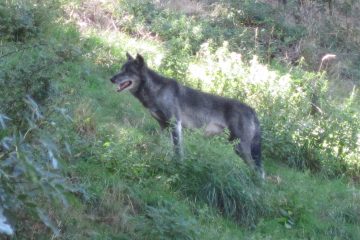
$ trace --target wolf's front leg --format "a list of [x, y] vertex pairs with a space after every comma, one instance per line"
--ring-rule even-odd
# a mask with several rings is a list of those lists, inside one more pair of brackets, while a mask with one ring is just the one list
[[181, 122], [180, 120], [176, 120], [176, 121], [171, 127], [171, 133], [174, 146], [174, 148], [175, 156], [180, 159], [182, 159], [183, 155], [182, 142], [182, 127]]

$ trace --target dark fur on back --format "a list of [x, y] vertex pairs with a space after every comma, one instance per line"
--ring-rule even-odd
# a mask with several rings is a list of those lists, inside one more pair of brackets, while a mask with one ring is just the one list
[[[127, 53], [128, 60], [122, 67], [121, 71], [110, 79], [112, 82], [118, 85], [118, 92], [127, 89], [135, 96], [159, 123], [162, 128], [171, 127], [171, 131], [174, 144], [175, 153], [180, 156], [182, 155], [182, 148], [181, 144], [182, 138], [181, 127], [190, 128], [203, 128], [207, 135], [211, 135], [221, 133], [226, 127], [230, 133], [229, 140], [241, 140], [235, 146], [235, 152], [250, 166], [256, 169], [264, 176], [261, 160], [261, 134], [259, 121], [254, 110], [247, 105], [235, 100], [202, 92], [182, 85], [176, 81], [162, 76], [147, 67], [142, 56], [138, 54], [135, 59]], [[169, 123], [174, 121], [174, 125]]]

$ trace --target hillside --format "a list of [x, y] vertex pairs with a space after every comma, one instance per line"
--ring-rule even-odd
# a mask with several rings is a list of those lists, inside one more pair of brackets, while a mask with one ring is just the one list
[[[66, 0], [38, 1], [1, 1], [0, 9], [0, 239], [293, 239], [360, 239], [360, 95], [357, 89], [360, 84], [360, 30], [358, 25], [360, 5], [356, 0], [310, 1], [185, 0], [181, 1], [95, 0], [86, 1]], [[184, 130], [184, 161], [174, 159], [169, 130], [162, 131], [146, 109], [128, 91], [119, 93], [109, 79], [119, 71], [126, 58], [126, 52], [143, 55], [148, 66], [162, 75], [176, 79], [184, 85], [209, 93], [239, 100], [253, 107], [259, 116], [262, 132], [262, 157], [266, 174], [265, 180], [259, 179], [233, 151], [233, 143], [228, 142], [228, 131], [216, 137], [205, 137], [201, 131]]]

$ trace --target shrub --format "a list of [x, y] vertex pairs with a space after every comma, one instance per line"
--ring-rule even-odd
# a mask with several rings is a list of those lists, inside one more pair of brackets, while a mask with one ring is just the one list
[[[29, 232], [28, 226], [23, 226], [19, 224], [25, 220], [34, 221], [40, 220], [45, 226], [49, 227], [56, 236], [59, 235], [60, 231], [54, 221], [55, 216], [50, 217], [47, 213], [46, 205], [59, 206], [67, 206], [67, 201], [64, 193], [78, 191], [75, 187], [69, 184], [63, 175], [60, 169], [61, 162], [60, 161], [62, 155], [66, 154], [64, 149], [60, 147], [52, 137], [51, 132], [45, 129], [57, 124], [52, 119], [44, 115], [40, 108], [29, 96], [25, 101], [29, 111], [24, 112], [23, 118], [27, 120], [27, 127], [19, 129], [19, 127], [13, 124], [11, 120], [0, 113], [1, 130], [0, 128], [0, 188], [1, 196], [0, 201], [1, 205], [0, 212], [4, 212], [5, 216], [8, 216], [17, 224], [11, 228], [17, 227]], [[5, 233], [2, 228], [0, 232]]]
[[48, 96], [50, 88], [50, 77], [49, 70], [51, 62], [55, 63], [56, 58], [45, 50], [43, 46], [30, 44], [25, 47], [18, 47], [16, 46], [7, 48], [12, 54], [0, 59], [0, 65], [3, 71], [0, 77], [0, 92], [2, 99], [0, 106], [3, 112], [13, 119], [15, 121], [22, 119], [22, 114], [27, 107], [26, 103], [22, 100], [26, 95], [30, 95], [37, 101], [42, 103]]
[[41, 34], [44, 28], [51, 22], [50, 19], [54, 17], [55, 13], [53, 10], [59, 7], [58, 3], [56, 0], [49, 2], [42, 2], [31, 0], [29, 1], [2, 1], [0, 4], [0, 39], [18, 42], [24, 42], [37, 37]]
[[0, 108], [1, 112], [11, 118], [14, 123], [20, 124], [20, 121], [25, 119], [21, 116], [27, 107], [23, 100], [26, 96], [30, 96], [38, 103], [42, 105], [51, 93], [52, 85], [59, 70], [58, 65], [65, 60], [73, 59], [75, 52], [75, 47], [69, 43], [59, 44], [52, 35], [55, 31], [55, 27], [50, 28], [53, 31], [50, 35], [47, 28], [51, 26], [56, 13], [53, 9], [57, 7], [57, 1], [52, 1], [49, 6], [47, 2], [31, 1], [7, 1], [0, 3], [0, 25], [1, 33], [0, 68], [2, 69], [0, 73], [0, 93], [1, 97]]
[[7, 3], [10, 1], [5, 1], [0, 4], [0, 26], [1, 33], [0, 37], [10, 40], [19, 41], [23, 41], [31, 37], [36, 36], [39, 31], [38, 27], [35, 22], [33, 8], [31, 5], [19, 4], [15, 4]]
[[10, 43], [4, 43], [5, 53], [0, 58], [0, 67], [2, 70], [0, 73], [0, 93], [1, 97], [0, 108], [2, 112], [19, 124], [23, 119], [23, 112], [27, 110], [27, 105], [23, 100], [26, 96], [30, 96], [37, 102], [42, 105], [48, 100], [51, 95], [55, 94], [53, 87], [55, 80], [61, 73], [61, 64], [65, 61], [70, 61], [80, 54], [75, 49], [73, 45], [52, 45], [50, 40], [34, 44], [30, 43], [25, 43], [21, 45]]

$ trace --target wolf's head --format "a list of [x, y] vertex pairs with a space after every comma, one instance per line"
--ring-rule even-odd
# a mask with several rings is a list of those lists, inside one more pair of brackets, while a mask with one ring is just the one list
[[146, 65], [142, 56], [138, 54], [137, 55], [135, 59], [128, 53], [126, 53], [127, 58], [127, 62], [125, 62], [121, 68], [121, 71], [110, 79], [111, 82], [118, 85], [117, 92], [120, 92], [126, 89], [132, 92], [136, 92], [136, 91], [143, 80], [142, 75], [146, 69]]

